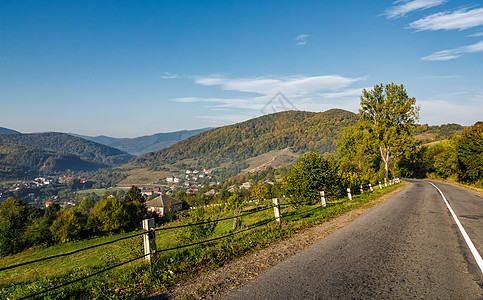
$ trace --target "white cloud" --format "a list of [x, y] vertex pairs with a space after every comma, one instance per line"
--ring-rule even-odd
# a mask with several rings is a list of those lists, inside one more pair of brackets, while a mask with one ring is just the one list
[[[367, 80], [367, 77], [350, 78], [337, 75], [311, 76], [267, 77], [245, 78], [230, 78], [219, 75], [213, 76], [201, 76], [195, 77], [195, 83], [200, 85], [209, 86], [217, 86], [222, 90], [248, 94], [242, 96], [221, 98], [217, 97], [183, 97], [172, 99], [173, 102], [190, 103], [198, 102], [205, 103], [207, 108], [216, 109], [231, 108], [255, 110], [262, 111], [280, 93], [287, 98], [288, 104], [283, 110], [293, 108], [311, 110], [317, 110], [321, 106], [341, 107], [337, 103], [346, 102], [351, 102], [350, 107], [353, 107], [352, 102], [358, 103], [362, 88], [348, 88], [356, 82]], [[320, 101], [324, 101], [323, 105]]]
[[201, 85], [210, 86], [219, 85], [223, 90], [227, 90], [259, 94], [262, 95], [274, 95], [278, 92], [281, 92], [287, 96], [293, 96], [306, 94], [324, 90], [327, 91], [335, 91], [347, 87], [355, 82], [365, 80], [367, 77], [350, 78], [337, 75], [315, 76], [308, 77], [300, 76], [282, 77], [274, 77], [238, 78], [233, 79], [220, 76], [210, 77], [196, 77], [194, 82]]
[[384, 14], [389, 19], [402, 17], [409, 13], [413, 11], [422, 10], [426, 9], [443, 4], [448, 0], [413, 0], [411, 1], [395, 1], [394, 4], [403, 2], [403, 4], [396, 5], [390, 8], [386, 9]]
[[168, 72], [165, 72], [164, 75], [160, 76], [160, 78], [165, 79], [178, 79], [183, 77], [177, 74], [172, 74]]
[[299, 46], [306, 45], [308, 41], [309, 40], [307, 40], [310, 35], [308, 34], [302, 34], [298, 35], [295, 39], [297, 41], [298, 41], [296, 45]]
[[439, 51], [429, 55], [421, 58], [421, 60], [438, 61], [445, 61], [455, 59], [465, 54], [471, 53], [482, 52], [483, 52], [483, 40], [479, 42], [471, 45], [459, 47], [454, 49]]
[[409, 24], [408, 28], [414, 29], [417, 31], [422, 31], [429, 30], [433, 31], [438, 30], [463, 30], [478, 26], [483, 25], [483, 8], [478, 8], [470, 10], [466, 9], [462, 9], [452, 12], [442, 12], [433, 14]]
[[483, 32], [480, 32], [476, 33], [473, 34], [467, 36], [469, 37], [479, 37], [483, 36]]

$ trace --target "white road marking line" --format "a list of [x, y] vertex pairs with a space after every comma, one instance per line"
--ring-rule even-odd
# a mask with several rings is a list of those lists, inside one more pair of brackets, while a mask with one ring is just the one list
[[432, 185], [438, 190], [441, 195], [451, 214], [456, 223], [466, 242], [481, 271], [483, 274], [483, 260], [481, 256], [478, 252], [476, 248], [466, 232], [458, 218], [449, 204], [447, 200], [442, 192], [437, 186], [430, 182], [428, 182]]

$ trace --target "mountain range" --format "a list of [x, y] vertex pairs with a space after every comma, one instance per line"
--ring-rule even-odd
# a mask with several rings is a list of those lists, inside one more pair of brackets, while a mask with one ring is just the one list
[[93, 137], [74, 134], [70, 134], [76, 136], [102, 144], [113, 147], [131, 154], [137, 156], [150, 152], [153, 152], [171, 146], [180, 141], [213, 128], [204, 128], [200, 129], [176, 131], [176, 132], [161, 133], [133, 138], [116, 138], [102, 135]]

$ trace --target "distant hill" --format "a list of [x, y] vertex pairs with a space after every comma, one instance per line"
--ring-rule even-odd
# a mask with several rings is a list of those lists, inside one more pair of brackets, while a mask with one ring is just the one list
[[450, 137], [458, 134], [462, 132], [468, 126], [463, 126], [458, 124], [450, 123], [449, 124], [435, 125], [430, 126], [427, 124], [417, 126], [415, 131], [414, 138], [421, 141], [424, 144], [442, 140], [446, 139]]
[[0, 134], [20, 134], [20, 132], [10, 129], [2, 127], [0, 127]]
[[157, 169], [167, 164], [183, 164], [183, 166], [212, 168], [248, 159], [274, 150], [289, 149], [293, 152], [300, 153], [309, 151], [332, 152], [336, 151], [336, 140], [339, 134], [347, 127], [354, 125], [358, 119], [357, 115], [351, 112], [338, 109], [334, 109], [319, 113], [300, 111], [288, 111], [266, 115], [240, 123], [206, 131], [179, 142], [172, 146], [155, 152], [144, 154], [137, 158], [134, 163], [140, 167]]
[[114, 166], [128, 162], [132, 157], [131, 155], [121, 150], [73, 136], [63, 133], [49, 132], [51, 133], [17, 134], [6, 134], [0, 135], [0, 144], [11, 143], [21, 145], [65, 155], [74, 155], [84, 160], [101, 165]]
[[44, 173], [61, 172], [66, 170], [81, 171], [91, 171], [107, 167], [107, 165], [84, 160], [75, 155], [67, 154], [63, 154], [15, 143], [0, 141], [0, 178], [11, 178], [27, 176], [41, 172]]
[[162, 133], [134, 138], [116, 138], [105, 136], [100, 136], [92, 137], [73, 134], [73, 135], [116, 148], [136, 156], [151, 152], [157, 151], [175, 144], [176, 143], [199, 133], [212, 129], [213, 128], [205, 128], [201, 129], [176, 131], [177, 132]]
[[116, 138], [103, 135], [97, 136], [89, 136], [81, 135], [73, 133], [67, 133], [70, 135], [78, 137], [92, 141], [98, 143], [105, 145], [109, 145], [115, 142], [123, 140], [127, 140], [129, 138]]

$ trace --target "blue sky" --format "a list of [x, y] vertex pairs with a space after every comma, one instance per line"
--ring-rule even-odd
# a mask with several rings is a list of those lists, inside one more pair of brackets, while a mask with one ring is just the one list
[[30, 1], [0, 0], [0, 76], [1, 126], [25, 132], [56, 131], [122, 137], [131, 137], [178, 130], [227, 125], [262, 115], [266, 104], [280, 92], [299, 110], [318, 111], [340, 107], [357, 113], [361, 91], [382, 83], [404, 84], [409, 95], [416, 98], [421, 108], [420, 123], [439, 124], [453, 122], [470, 126], [483, 117], [483, 3], [478, 1], [428, 0], [398, 1], [278, 1], [101, 1]]

